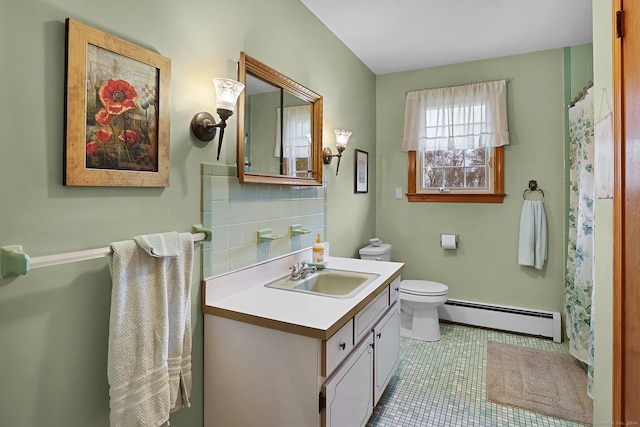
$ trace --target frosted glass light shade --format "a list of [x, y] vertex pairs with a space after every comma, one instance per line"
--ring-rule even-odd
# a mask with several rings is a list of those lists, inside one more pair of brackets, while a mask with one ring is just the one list
[[214, 78], [213, 81], [216, 91], [217, 101], [217, 108], [233, 111], [236, 105], [238, 97], [245, 87], [242, 83], [231, 79], [221, 78]]
[[336, 138], [336, 146], [339, 147], [345, 148], [352, 133], [351, 131], [345, 130], [337, 129], [335, 130]]

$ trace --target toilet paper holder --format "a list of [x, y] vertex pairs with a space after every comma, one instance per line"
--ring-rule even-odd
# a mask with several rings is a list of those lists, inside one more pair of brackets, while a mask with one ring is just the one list
[[441, 234], [440, 239], [440, 246], [444, 249], [456, 249], [458, 248], [458, 244], [459, 238], [458, 234]]

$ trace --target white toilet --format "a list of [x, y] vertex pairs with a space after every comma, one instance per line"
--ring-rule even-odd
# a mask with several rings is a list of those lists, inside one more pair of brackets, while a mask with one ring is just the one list
[[424, 341], [440, 341], [440, 332], [438, 312], [438, 307], [442, 305], [447, 301], [448, 287], [442, 283], [424, 280], [402, 280], [400, 289], [401, 311], [401, 335], [407, 337]]
[[[438, 311], [438, 307], [442, 305], [447, 301], [448, 287], [442, 283], [425, 280], [402, 280], [400, 288], [401, 312], [401, 336], [424, 341], [440, 341], [440, 333]], [[370, 245], [359, 250], [361, 259], [391, 261], [391, 245], [379, 242], [378, 246]]]

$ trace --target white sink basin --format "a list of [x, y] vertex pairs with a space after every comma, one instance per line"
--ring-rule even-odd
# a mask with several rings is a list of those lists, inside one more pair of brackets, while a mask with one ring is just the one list
[[273, 288], [339, 298], [352, 298], [380, 275], [376, 274], [328, 269], [324, 269], [311, 274], [304, 279], [296, 280], [291, 280], [289, 275], [264, 285]]

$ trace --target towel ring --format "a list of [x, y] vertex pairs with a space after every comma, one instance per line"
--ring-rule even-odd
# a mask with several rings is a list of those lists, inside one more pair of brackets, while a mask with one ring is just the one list
[[541, 193], [542, 197], [542, 199], [543, 203], [545, 199], [545, 195], [542, 189], [538, 188], [536, 180], [530, 180], [528, 184], [528, 188], [524, 190], [523, 195], [523, 199], [527, 200], [526, 199], [526, 194], [531, 192], [535, 192], [536, 191]]

